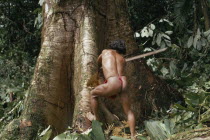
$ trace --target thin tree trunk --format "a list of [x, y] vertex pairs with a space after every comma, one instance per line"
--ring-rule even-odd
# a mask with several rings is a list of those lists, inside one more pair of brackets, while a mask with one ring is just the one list
[[208, 10], [207, 1], [205, 0], [201, 0], [201, 7], [205, 22], [204, 21], [205, 25], [205, 29], [208, 30], [210, 29], [210, 23], [209, 19]]
[[193, 29], [194, 32], [194, 36], [197, 32], [198, 27], [197, 20], [197, 0], [195, 0], [193, 1], [194, 9], [194, 31]]

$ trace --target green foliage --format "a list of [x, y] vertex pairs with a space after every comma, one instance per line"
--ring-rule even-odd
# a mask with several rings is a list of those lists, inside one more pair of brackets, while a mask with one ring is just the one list
[[100, 122], [96, 121], [93, 121], [92, 124], [92, 138], [95, 140], [100, 139], [101, 140], [105, 140], [105, 139], [102, 128]]
[[[150, 18], [147, 22], [139, 23], [139, 20], [134, 20], [140, 18], [144, 15], [152, 14], [153, 13], [141, 11], [141, 15], [135, 13], [139, 12], [131, 12], [135, 18], [133, 19], [135, 32], [134, 36], [140, 47], [142, 47], [141, 51], [145, 52], [167, 47], [168, 51], [164, 53], [149, 57], [146, 59], [147, 63], [157, 75], [166, 81], [175, 89], [183, 94], [184, 98], [184, 102], [179, 102], [166, 111], [158, 112], [153, 119], [150, 125], [154, 128], [153, 132], [161, 133], [168, 137], [179, 132], [209, 126], [210, 112], [209, 106], [210, 101], [209, 97], [210, 93], [209, 85], [210, 79], [209, 73], [210, 69], [210, 30], [205, 31], [204, 20], [201, 10], [200, 4], [193, 2], [195, 1], [181, 0], [173, 1], [164, 6], [167, 10], [165, 14], [159, 13], [159, 15], [156, 19]], [[135, 5], [129, 7], [135, 10], [135, 6], [142, 7], [144, 2], [145, 1], [139, 2], [134, 0]], [[148, 11], [150, 10], [150, 7], [146, 7]], [[169, 123], [171, 127], [167, 127]], [[174, 9], [169, 8], [174, 6]], [[153, 7], [157, 4], [155, 3]], [[152, 17], [152, 15], [147, 17]], [[148, 128], [147, 131], [149, 133]]]
[[165, 120], [165, 123], [163, 123], [160, 121], [148, 120], [150, 121], [146, 121], [144, 122], [145, 126], [146, 129], [150, 137], [154, 140], [161, 140], [169, 138], [171, 135], [171, 128], [172, 128], [174, 124], [169, 124], [171, 123], [167, 120]]
[[174, 7], [174, 11], [175, 19], [174, 21], [179, 28], [182, 29], [186, 26], [187, 26], [191, 25], [188, 23], [191, 23], [192, 26], [193, 21], [189, 22], [189, 20], [190, 20], [194, 19], [192, 18], [193, 14], [192, 15], [193, 11], [193, 0], [189, 1], [190, 0], [179, 0], [175, 2]]
[[[41, 9], [37, 3], [37, 1], [33, 1], [9, 0], [5, 0], [0, 2], [0, 69], [0, 116], [0, 129], [9, 121], [19, 116], [23, 108], [23, 98], [25, 97], [26, 91], [29, 85], [33, 70], [36, 58], [39, 52], [40, 42], [40, 30], [34, 27], [34, 21], [37, 15], [40, 13]], [[36, 26], [40, 25], [40, 17], [38, 22], [37, 20]]]
[[29, 55], [33, 57], [38, 55], [40, 44], [40, 30], [37, 30], [34, 26], [34, 20], [39, 12], [40, 12], [37, 1], [32, 1], [10, 0], [0, 1], [0, 35], [1, 33], [0, 40], [0, 53], [6, 56], [10, 59], [17, 57], [15, 58], [19, 60], [19, 63], [25, 59], [24, 55], [28, 54]]
[[41, 134], [39, 134], [40, 140], [49, 140], [51, 136], [52, 132], [52, 128], [51, 130], [49, 125], [46, 129], [41, 132]]
[[[97, 121], [93, 121], [92, 124], [92, 129], [89, 129], [85, 132], [81, 134], [75, 133], [75, 132], [73, 133], [68, 130], [54, 137], [53, 140], [99, 140], [99, 139], [101, 140], [105, 140], [105, 137], [102, 129], [102, 125], [101, 123]], [[48, 128], [47, 128], [41, 132], [38, 136], [37, 140], [49, 140], [51, 136], [52, 130], [52, 129], [49, 125]], [[112, 136], [111, 139], [114, 140], [129, 140], [124, 138], [114, 136]]]

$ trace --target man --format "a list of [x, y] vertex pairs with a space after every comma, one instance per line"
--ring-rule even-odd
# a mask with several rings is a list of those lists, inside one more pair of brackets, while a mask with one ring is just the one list
[[114, 41], [109, 45], [109, 49], [104, 49], [98, 58], [98, 61], [99, 65], [102, 65], [103, 73], [106, 80], [105, 80], [104, 84], [102, 84], [94, 88], [91, 92], [91, 108], [97, 121], [99, 119], [98, 108], [98, 97], [103, 97], [114, 98], [119, 97], [125, 113], [127, 116], [128, 122], [129, 128], [130, 126], [131, 137], [134, 138], [135, 132], [135, 118], [134, 114], [131, 110], [131, 107], [130, 102], [128, 96], [126, 92], [127, 88], [127, 82], [125, 74], [125, 60], [121, 54], [125, 54], [126, 50], [124, 41], [120, 40], [116, 40], [118, 41]]

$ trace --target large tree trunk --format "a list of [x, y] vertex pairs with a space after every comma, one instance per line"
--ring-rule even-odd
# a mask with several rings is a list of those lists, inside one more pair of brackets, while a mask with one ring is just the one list
[[[42, 32], [42, 48], [37, 62], [36, 67], [27, 98], [26, 99], [24, 111], [20, 118], [15, 120], [9, 124], [1, 134], [0, 139], [10, 139], [32, 140], [36, 135], [37, 131], [50, 124], [54, 129], [54, 135], [63, 131], [71, 124], [84, 130], [91, 124], [86, 117], [86, 113], [90, 112], [89, 100], [90, 90], [87, 86], [87, 82], [97, 69], [97, 65], [96, 61], [99, 53], [106, 48], [110, 41], [117, 39], [121, 39], [125, 40], [127, 47], [127, 53], [131, 54], [138, 51], [137, 46], [134, 40], [132, 31], [126, 10], [127, 6], [124, 0], [97, 0], [93, 1], [83, 0], [62, 0], [58, 3], [54, 3], [50, 0], [46, 0], [43, 6], [43, 10], [44, 24]], [[168, 107], [175, 98], [175, 94], [166, 84], [153, 74], [143, 61], [138, 60], [127, 63], [126, 69], [129, 85], [129, 95], [132, 101], [132, 107], [135, 113], [138, 122], [142, 121], [153, 111], [159, 110], [162, 107]], [[126, 119], [121, 107], [118, 101], [111, 101], [104, 99], [100, 101], [105, 103], [108, 108], [107, 110], [102, 104], [101, 108], [104, 118], [104, 122], [110, 122], [109, 116], [113, 113], [117, 115], [120, 119]]]

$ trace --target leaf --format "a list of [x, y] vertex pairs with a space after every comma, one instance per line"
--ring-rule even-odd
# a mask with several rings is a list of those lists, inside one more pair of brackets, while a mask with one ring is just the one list
[[65, 135], [65, 132], [55, 137], [53, 140], [91, 140], [91, 138], [87, 135], [83, 134], [71, 133], [72, 134], [66, 133]]
[[161, 49], [166, 47], [166, 45], [164, 41], [162, 41], [160, 45]]
[[183, 114], [182, 117], [183, 120], [186, 120], [192, 117], [193, 116], [193, 112], [187, 112]]
[[201, 50], [202, 48], [201, 42], [202, 41], [198, 40], [196, 46], [197, 50]]
[[144, 121], [145, 127], [147, 132], [152, 139], [153, 140], [162, 140], [167, 139], [170, 135], [171, 137], [170, 131], [171, 130], [167, 129], [165, 124], [164, 124], [160, 121], [148, 120], [150, 121]]
[[171, 45], [171, 41], [164, 39], [165, 42], [168, 47], [171, 47], [172, 43]]
[[196, 50], [196, 48], [197, 42], [199, 38], [199, 36], [197, 34], [194, 39], [193, 45]]
[[175, 104], [174, 107], [181, 110], [186, 110], [188, 109], [179, 104]]
[[63, 133], [59, 135], [54, 138], [53, 140], [65, 140], [66, 136], [67, 135]]
[[210, 30], [206, 30], [208, 31], [204, 32], [204, 36], [206, 37], [210, 35]]
[[165, 76], [169, 73], [168, 68], [167, 70], [164, 66], [161, 70], [161, 71], [163, 75], [164, 76]]
[[141, 37], [149, 37], [149, 33], [147, 29], [147, 27], [144, 27], [141, 32]]
[[169, 66], [170, 70], [170, 74], [171, 76], [175, 76], [175, 74], [177, 70], [177, 69], [176, 65], [174, 61], [171, 61]]
[[210, 34], [207, 39], [210, 44]]
[[199, 105], [200, 102], [199, 101], [200, 96], [198, 94], [192, 93], [188, 93], [190, 94], [185, 94], [185, 100], [190, 102], [190, 105], [195, 105], [195, 106]]
[[46, 0], [39, 0], [40, 7], [41, 6], [42, 6], [45, 1]]
[[45, 135], [39, 140], [49, 140], [51, 136], [52, 132], [51, 128], [50, 130], [45, 133]]
[[50, 125], [44, 130], [43, 130], [39, 136], [42, 136], [46, 134], [47, 132], [48, 131], [49, 131], [51, 126]]
[[162, 34], [160, 32], [157, 36], [156, 42], [158, 46], [160, 46], [162, 38]]
[[188, 63], [184, 63], [184, 65], [181, 71], [182, 74], [186, 69], [188, 65], [186, 64]]
[[187, 47], [190, 48], [193, 44], [193, 36], [190, 36], [189, 40], [188, 38]]
[[153, 35], [153, 30], [149, 29], [149, 32], [148, 33], [151, 38]]
[[153, 24], [151, 24], [150, 27], [152, 30], [155, 30], [155, 25]]
[[145, 48], [143, 51], [143, 52], [152, 51], [152, 49], [150, 48]]
[[152, 45], [155, 45], [156, 41], [156, 34], [154, 34], [153, 38]]
[[164, 19], [162, 20], [166, 22], [171, 26], [173, 26], [173, 23], [166, 19]]
[[200, 28], [198, 28], [197, 30], [197, 34], [200, 38], [201, 35]]
[[165, 33], [169, 35], [173, 34], [173, 31], [166, 31]]
[[171, 39], [168, 35], [164, 34], [163, 33], [163, 37], [167, 39], [167, 40], [171, 40]]
[[92, 130], [93, 138], [96, 140], [105, 140], [105, 139], [101, 125], [102, 124], [98, 121], [94, 121], [96, 120], [92, 121]]
[[110, 136], [111, 140], [129, 140], [131, 139], [122, 138], [124, 137], [111, 136], [111, 138]]
[[207, 40], [205, 38], [201, 38], [201, 44], [202, 46], [206, 46], [207, 44]]
[[137, 32], [135, 32], [134, 37], [138, 38], [139, 36], [140, 38], [140, 34]]

